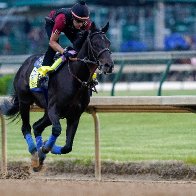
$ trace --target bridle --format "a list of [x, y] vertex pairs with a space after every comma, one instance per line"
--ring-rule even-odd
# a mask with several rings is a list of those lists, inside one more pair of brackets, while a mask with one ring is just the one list
[[[82, 63], [86, 64], [89, 70], [90, 74], [90, 76], [87, 82], [85, 82], [83, 81], [74, 74], [73, 73], [70, 68], [69, 61], [68, 59], [68, 68], [71, 75], [76, 79], [84, 86], [85, 86], [89, 87], [92, 80], [92, 76], [97, 68], [100, 70], [101, 70], [102, 66], [100, 63], [99, 58], [104, 52], [108, 52], [111, 53], [110, 49], [109, 48], [105, 48], [98, 52], [98, 54], [95, 53], [97, 53], [95, 49], [93, 47], [91, 41], [94, 35], [102, 34], [106, 34], [105, 33], [101, 31], [98, 31], [88, 35], [87, 38], [88, 52], [88, 56], [82, 59], [78, 58], [77, 57], [77, 61], [84, 62]], [[96, 65], [94, 69], [92, 71], [90, 65]], [[94, 59], [90, 60], [91, 56]]]
[[93, 60], [94, 65], [95, 63], [99, 69], [101, 69], [100, 64], [99, 58], [103, 53], [108, 51], [110, 54], [111, 52], [109, 48], [105, 48], [100, 51], [99, 51], [97, 55], [94, 54], [96, 54], [96, 50], [94, 49], [92, 45], [91, 40], [92, 39], [94, 35], [102, 34], [106, 34], [105, 33], [101, 31], [96, 31], [98, 32], [95, 32], [91, 34], [87, 37], [88, 49], [88, 55], [89, 57], [91, 53], [94, 61]]

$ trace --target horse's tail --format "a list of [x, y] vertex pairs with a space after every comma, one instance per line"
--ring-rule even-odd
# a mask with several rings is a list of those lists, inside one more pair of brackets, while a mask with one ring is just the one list
[[11, 100], [10, 98], [8, 99], [4, 99], [2, 103], [0, 105], [0, 113], [10, 118], [15, 118], [12, 120], [15, 120], [19, 115], [19, 106], [18, 95], [17, 97], [16, 93], [13, 94]]

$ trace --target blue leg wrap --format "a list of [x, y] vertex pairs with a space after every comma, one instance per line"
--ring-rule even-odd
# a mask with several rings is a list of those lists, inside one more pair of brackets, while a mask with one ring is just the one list
[[43, 143], [42, 136], [37, 136], [36, 139], [37, 150], [38, 150], [42, 147]]
[[39, 158], [40, 162], [40, 164], [43, 164], [44, 159], [45, 161], [46, 156], [47, 155], [43, 153], [40, 148], [44, 145], [43, 144], [42, 136], [37, 136], [36, 138], [36, 142], [38, 153]]
[[56, 154], [61, 155], [61, 151], [62, 147], [60, 146], [54, 145], [52, 148], [51, 152], [52, 154]]
[[57, 137], [58, 136], [51, 135], [48, 140], [44, 146], [46, 149], [52, 149], [52, 148], [54, 145], [56, 141]]
[[28, 146], [28, 150], [31, 154], [35, 152], [36, 150], [36, 146], [32, 137], [31, 134], [26, 134], [25, 138]]

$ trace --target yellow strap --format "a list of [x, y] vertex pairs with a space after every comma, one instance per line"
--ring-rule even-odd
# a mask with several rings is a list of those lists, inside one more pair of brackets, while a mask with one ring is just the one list
[[63, 60], [61, 57], [59, 58], [54, 62], [52, 66], [51, 65], [52, 70], [55, 70], [58, 66]]
[[92, 77], [92, 79], [96, 79], [97, 77], [97, 73], [94, 73]]

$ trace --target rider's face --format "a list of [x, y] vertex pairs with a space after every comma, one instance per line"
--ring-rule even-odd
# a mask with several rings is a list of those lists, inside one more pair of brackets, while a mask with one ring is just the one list
[[76, 29], [80, 29], [83, 25], [84, 21], [79, 20], [75, 19], [73, 19], [73, 24]]

